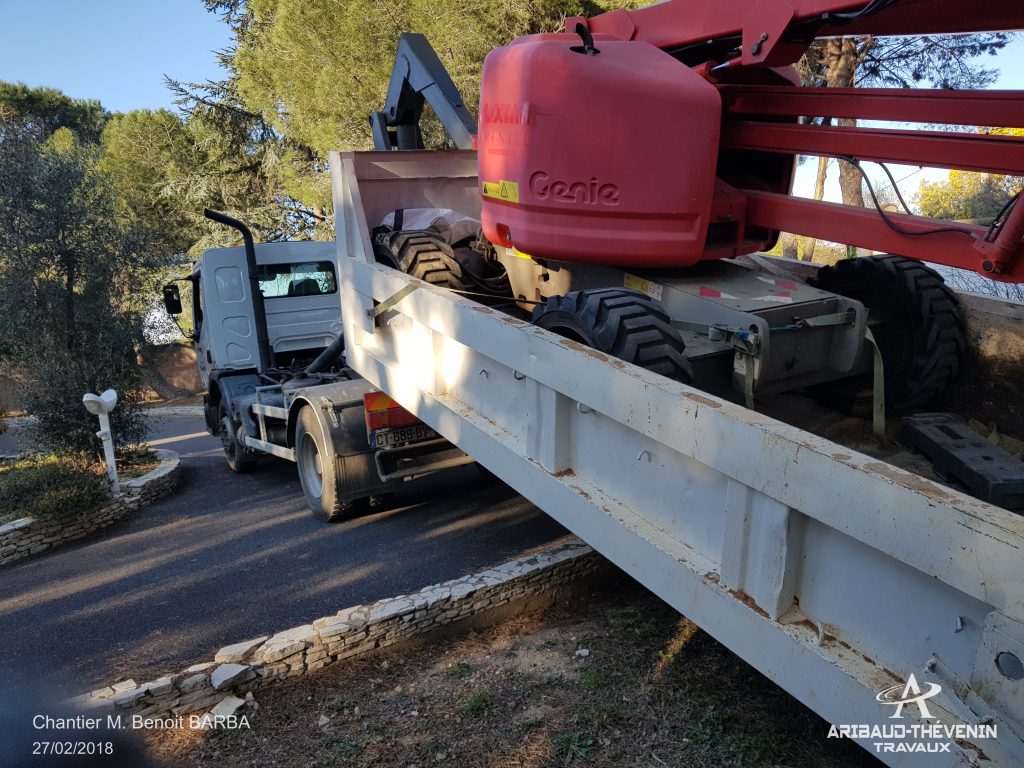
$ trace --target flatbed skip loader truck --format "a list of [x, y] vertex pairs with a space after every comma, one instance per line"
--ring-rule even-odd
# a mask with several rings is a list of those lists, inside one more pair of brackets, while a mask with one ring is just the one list
[[380, 508], [406, 480], [471, 463], [471, 459], [354, 371], [345, 361], [334, 244], [318, 242], [255, 243], [245, 223], [208, 209], [206, 216], [238, 231], [245, 245], [205, 250], [189, 276], [163, 287], [165, 310], [173, 317], [183, 314], [181, 283], [186, 284], [191, 306], [192, 338], [204, 394], [204, 414], [207, 431], [220, 439], [229, 469], [240, 474], [256, 470], [261, 456], [273, 456], [295, 462], [307, 504], [315, 516], [330, 523], [367, 508]]
[[[528, 36], [491, 52], [485, 61], [478, 126], [424, 37], [403, 35], [385, 107], [369, 119], [376, 152], [331, 153], [337, 276], [344, 367], [527, 498], [823, 718], [830, 736], [853, 739], [885, 764], [896, 766], [1024, 766], [1024, 525], [1019, 467], [984, 440], [926, 411], [954, 385], [968, 392], [993, 370], [1019, 383], [1024, 352], [1024, 306], [952, 291], [926, 262], [971, 270], [1008, 283], [1024, 282], [1024, 208], [1015, 197], [989, 226], [934, 221], [913, 215], [799, 199], [789, 194], [797, 154], [834, 156], [855, 164], [897, 162], [1024, 176], [1024, 140], [1007, 134], [821, 126], [814, 117], [957, 125], [964, 120], [1002, 128], [1024, 128], [1024, 93], [801, 88], [791, 66], [814, 39], [839, 34], [936, 34], [1024, 28], [1024, 8], [1005, 0], [971, 6], [944, 0], [671, 1], [567, 21], [565, 32]], [[782, 230], [881, 252], [825, 267], [764, 257]], [[916, 444], [944, 460], [942, 473], [906, 468], [885, 447], [896, 417], [932, 439]], [[865, 408], [868, 441], [812, 426], [805, 414], [818, 403]], [[419, 123], [426, 103], [449, 132], [455, 151], [424, 151]]]

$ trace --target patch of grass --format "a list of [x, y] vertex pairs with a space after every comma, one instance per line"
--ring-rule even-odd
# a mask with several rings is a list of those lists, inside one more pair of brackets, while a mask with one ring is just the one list
[[26, 457], [11, 461], [0, 462], [0, 522], [26, 517], [50, 517], [64, 515], [86, 514], [105, 504], [110, 498], [109, 486], [102, 469], [97, 467], [89, 457], [75, 455], [58, 457], [53, 455]]
[[617, 704], [602, 703], [588, 708], [581, 712], [579, 719], [589, 725], [595, 730], [602, 730], [614, 727], [626, 721], [627, 714], [623, 707]]
[[322, 768], [331, 768], [351, 764], [352, 760], [362, 755], [364, 748], [362, 742], [345, 734], [331, 734], [321, 741], [321, 748], [329, 752], [313, 764]]
[[483, 690], [479, 690], [474, 692], [464, 700], [459, 710], [464, 715], [471, 717], [479, 717], [485, 714], [491, 709], [493, 702], [490, 693]]
[[555, 736], [553, 742], [555, 754], [562, 762], [563, 766], [568, 766], [575, 760], [585, 758], [594, 744], [594, 740], [582, 732], [561, 733]]
[[789, 739], [783, 734], [774, 731], [756, 720], [746, 722], [728, 712], [711, 711], [683, 731], [682, 735], [690, 751], [699, 756], [703, 764], [734, 763], [745, 766], [773, 766], [785, 762], [790, 745]]
[[343, 697], [333, 697], [326, 702], [324, 706], [333, 711], [341, 711], [350, 708], [352, 706], [348, 700]]
[[447, 676], [464, 679], [469, 677], [472, 673], [472, 666], [465, 662], [458, 662], [447, 667], [445, 671]]
[[119, 476], [123, 478], [130, 479], [143, 476], [157, 467], [159, 463], [153, 451], [144, 447], [122, 449], [117, 452], [116, 459]]
[[592, 667], [585, 670], [581, 676], [581, 683], [585, 688], [594, 689], [598, 689], [608, 687], [612, 682], [612, 678], [606, 670], [596, 667]]

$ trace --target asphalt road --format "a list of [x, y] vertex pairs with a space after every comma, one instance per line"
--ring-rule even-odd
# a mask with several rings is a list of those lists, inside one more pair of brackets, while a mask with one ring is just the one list
[[[306, 510], [294, 464], [266, 458], [255, 475], [235, 475], [228, 470], [217, 441], [204, 433], [201, 417], [166, 417], [153, 429], [153, 444], [177, 451], [182, 456], [182, 477], [177, 493], [91, 539], [0, 570], [0, 692], [45, 678], [49, 685], [74, 694], [130, 676], [141, 682], [206, 659], [224, 645], [299, 625], [349, 606], [403, 593], [479, 570], [566, 535], [566, 531], [505, 485], [483, 480], [473, 465], [407, 484], [391, 509], [330, 525], [318, 521]], [[0, 441], [0, 454], [12, 447], [14, 435]]]

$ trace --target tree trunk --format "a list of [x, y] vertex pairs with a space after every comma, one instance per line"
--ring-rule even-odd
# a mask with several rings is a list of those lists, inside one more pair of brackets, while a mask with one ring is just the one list
[[[825, 156], [818, 157], [818, 167], [816, 177], [814, 193], [814, 199], [818, 201], [823, 200], [829, 158]], [[813, 238], [808, 238], [805, 243], [803, 258], [806, 261], [813, 261], [817, 240]]]
[[[855, 86], [855, 77], [858, 60], [857, 38], [849, 37], [830, 39], [826, 41], [825, 55], [827, 87], [838, 87], [851, 88]], [[846, 161], [839, 161], [840, 183], [843, 204], [864, 207], [861, 173], [856, 168]], [[838, 127], [856, 127], [857, 121], [851, 118], [841, 118], [837, 120]]]
[[66, 342], [68, 351], [73, 354], [75, 345], [76, 333], [75, 286], [77, 274], [77, 260], [72, 254], [64, 253], [62, 257], [65, 274], [65, 288], [64, 305]]
[[797, 237], [791, 233], [782, 233], [779, 238], [782, 245], [783, 258], [789, 259], [798, 260], [798, 244]]

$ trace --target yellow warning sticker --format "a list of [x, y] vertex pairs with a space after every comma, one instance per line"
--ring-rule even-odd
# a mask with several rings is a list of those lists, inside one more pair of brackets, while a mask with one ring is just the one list
[[502, 180], [498, 182], [483, 182], [483, 192], [484, 196], [517, 204], [519, 203], [519, 190], [518, 183], [513, 181]]
[[663, 293], [663, 285], [653, 282], [632, 274], [626, 273], [623, 282], [624, 287], [638, 291], [648, 295], [657, 300], [661, 300]]

